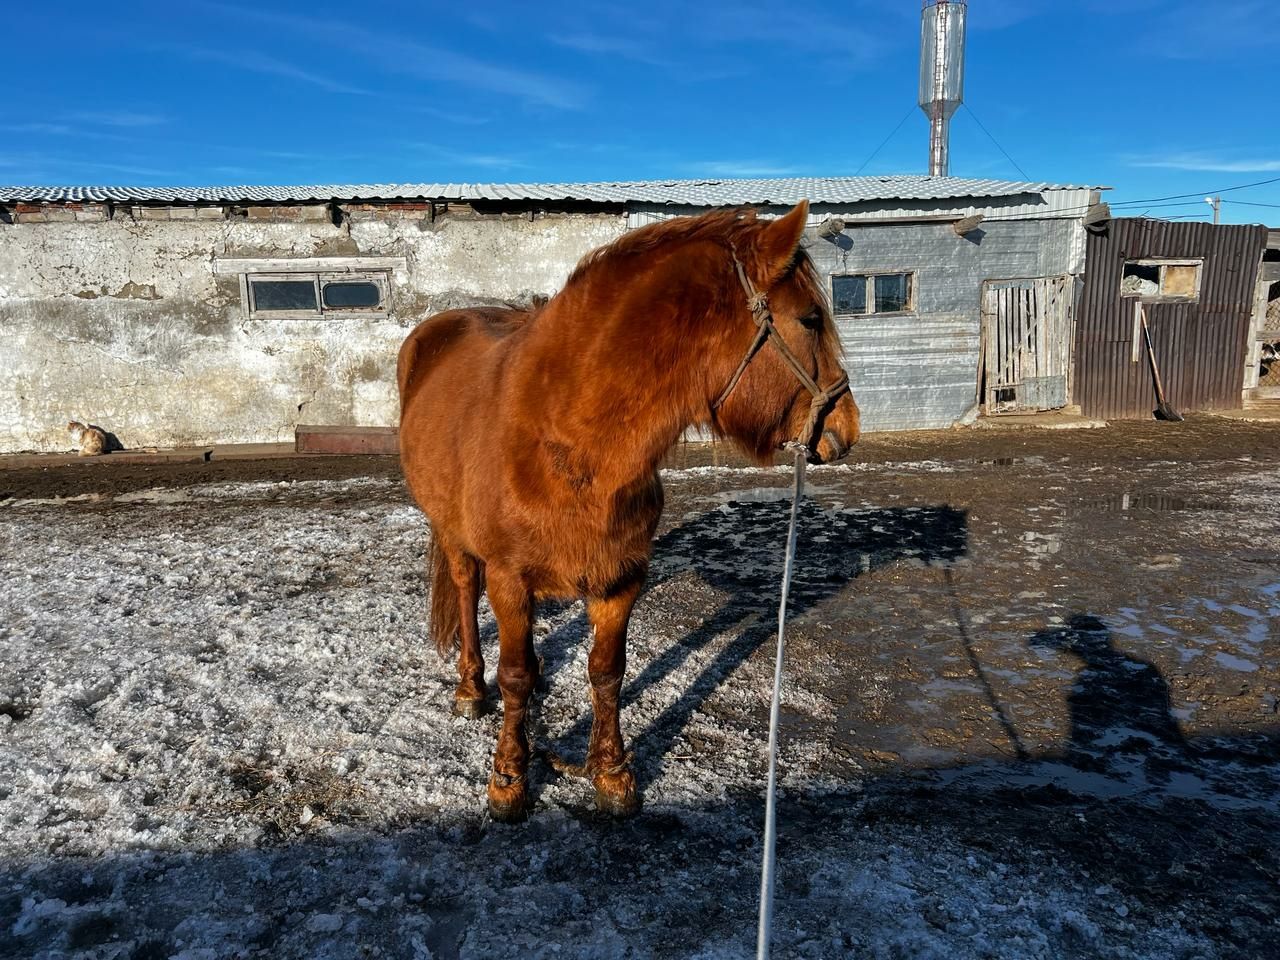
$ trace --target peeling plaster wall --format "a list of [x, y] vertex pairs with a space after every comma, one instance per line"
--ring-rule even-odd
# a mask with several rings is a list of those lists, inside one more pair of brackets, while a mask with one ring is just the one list
[[[68, 450], [67, 419], [85, 420], [117, 434], [126, 447], [289, 441], [298, 422], [394, 426], [398, 417], [394, 372], [397, 349], [410, 328], [432, 312], [466, 305], [528, 300], [535, 294], [554, 294], [581, 255], [623, 233], [625, 217], [607, 214], [573, 214], [538, 217], [444, 217], [439, 220], [361, 216], [337, 226], [325, 220], [274, 222], [250, 219], [173, 220], [120, 218], [95, 222], [0, 223], [0, 452]], [[392, 271], [390, 315], [387, 319], [247, 320], [237, 277], [213, 274], [216, 257], [307, 257], [317, 256], [405, 256], [408, 269]]]

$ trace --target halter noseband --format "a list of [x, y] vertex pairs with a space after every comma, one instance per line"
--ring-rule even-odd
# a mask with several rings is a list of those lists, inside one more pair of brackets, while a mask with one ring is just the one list
[[842, 371], [841, 376], [827, 388], [821, 388], [786, 343], [776, 327], [765, 295], [756, 289], [735, 251], [730, 250], [739, 281], [747, 296], [748, 305], [758, 328], [752, 343], [727, 385], [711, 407], [712, 415], [716, 414], [735, 388], [749, 364], [766, 340], [770, 341], [804, 387], [813, 396], [806, 425], [795, 441], [809, 451], [816, 450], [818, 428], [824, 409], [850, 389], [847, 372]]

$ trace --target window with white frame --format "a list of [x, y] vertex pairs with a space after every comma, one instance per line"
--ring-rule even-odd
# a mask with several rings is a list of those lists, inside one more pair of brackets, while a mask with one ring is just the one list
[[915, 286], [915, 273], [880, 273], [876, 274], [855, 274], [831, 275], [832, 302], [835, 316], [879, 315], [911, 312], [914, 308]]
[[1203, 260], [1143, 259], [1128, 261], [1124, 264], [1121, 283], [1121, 296], [1136, 296], [1145, 301], [1197, 301], [1199, 296]]

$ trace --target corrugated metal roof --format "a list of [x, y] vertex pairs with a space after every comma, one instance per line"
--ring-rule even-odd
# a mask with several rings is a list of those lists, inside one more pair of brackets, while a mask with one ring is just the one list
[[462, 201], [484, 200], [678, 204], [711, 207], [744, 204], [793, 204], [805, 198], [814, 203], [852, 203], [891, 200], [930, 200], [966, 197], [999, 197], [1093, 188], [1033, 182], [905, 175], [817, 178], [652, 180], [623, 182], [502, 184], [465, 183], [278, 186], [145, 187], [90, 186], [0, 186], [0, 202], [67, 202], [98, 201], [156, 203], [260, 203], [380, 200], [396, 201], [413, 200]]

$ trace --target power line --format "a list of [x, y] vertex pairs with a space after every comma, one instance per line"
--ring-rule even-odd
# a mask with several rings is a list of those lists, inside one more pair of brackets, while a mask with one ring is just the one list
[[853, 175], [857, 177], [866, 167], [894, 137], [917, 108], [913, 105], [902, 118], [894, 129], [866, 159]]
[[[1164, 203], [1160, 200], [1172, 200], [1176, 198], [1156, 198], [1149, 200], [1141, 200], [1107, 203], [1110, 208], [1145, 206], [1144, 210], [1136, 216], [1141, 216], [1151, 209], [1197, 206], [1202, 203], [1204, 193], [1216, 193], [1224, 191], [1205, 191], [1181, 196], [1199, 198], [1182, 202]], [[1089, 204], [1058, 209], [1017, 214], [1005, 217], [988, 217], [993, 221], [1006, 221], [1042, 219], [1048, 214], [1068, 217], [1087, 212], [1093, 206]], [[1280, 208], [1280, 204], [1270, 204], [1224, 199], [1223, 203], [1229, 203]], [[1238, 186], [1225, 189], [1232, 190], [1244, 189], [1280, 181], [1280, 177], [1276, 180]]]
[[1171, 200], [1177, 200], [1191, 198], [1199, 198], [1209, 195], [1213, 195], [1277, 183], [1280, 183], [1280, 177], [1230, 187], [1211, 190], [1205, 190], [1194, 193], [1157, 198], [1145, 200], [1119, 202], [1111, 206], [1132, 206]]
[[1280, 204], [1265, 203], [1261, 202], [1241, 201], [1227, 199], [1222, 202], [1228, 203], [1258, 207], [1273, 208], [1280, 209]]
[[1017, 163], [989, 131], [971, 108], [965, 103], [963, 108], [969, 113], [992, 142], [1027, 181], [1032, 179]]

